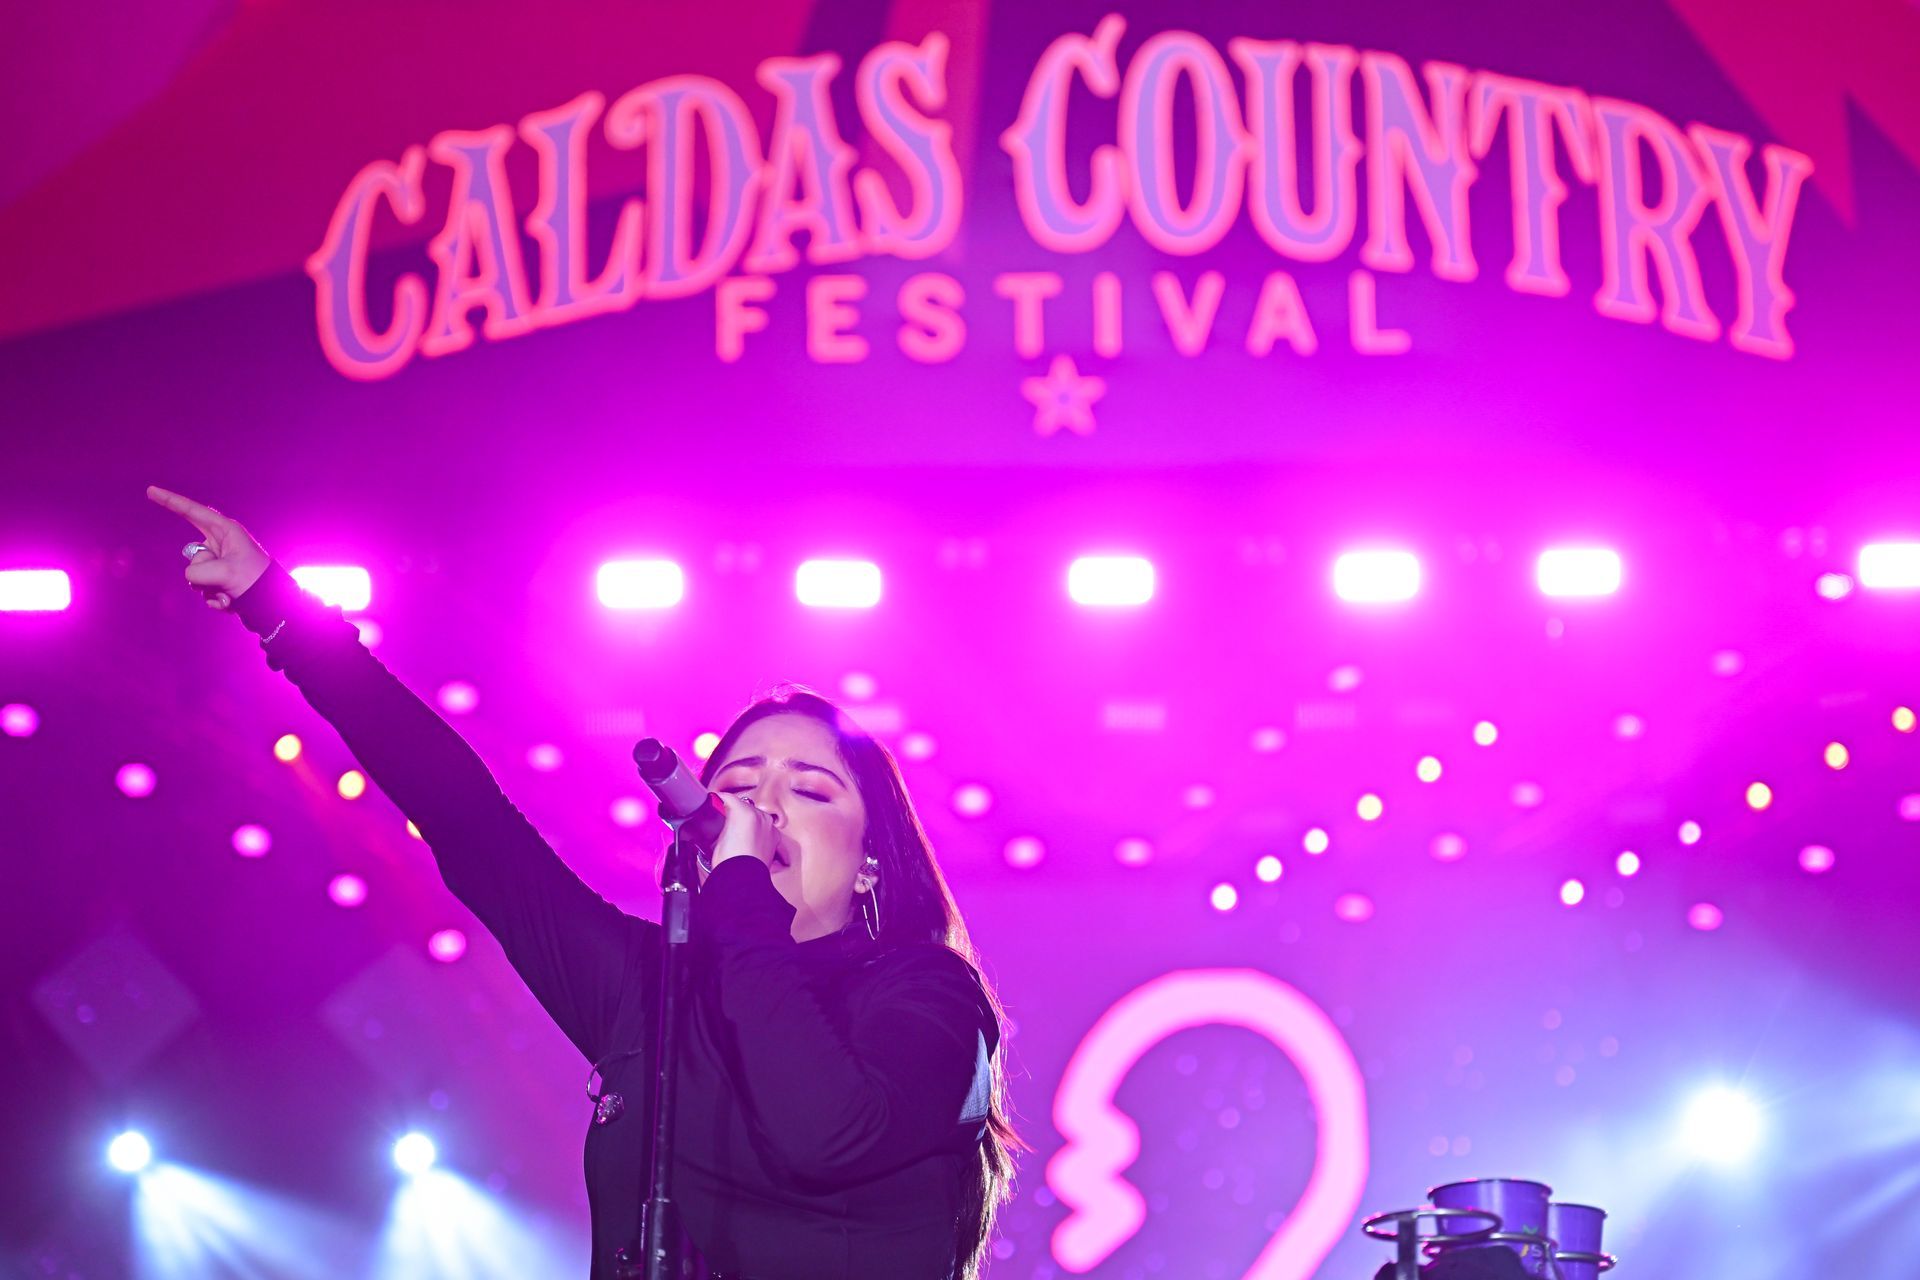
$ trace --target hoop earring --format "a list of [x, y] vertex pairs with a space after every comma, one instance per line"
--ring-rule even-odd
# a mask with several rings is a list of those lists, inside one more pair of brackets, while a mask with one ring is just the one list
[[871, 940], [877, 941], [881, 926], [877, 887], [878, 887], [878, 862], [869, 854], [862, 869], [873, 879], [868, 891], [858, 895], [860, 912], [862, 920]]

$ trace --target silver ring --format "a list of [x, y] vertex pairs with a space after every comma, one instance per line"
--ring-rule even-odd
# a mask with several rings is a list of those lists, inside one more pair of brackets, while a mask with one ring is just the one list
[[182, 554], [187, 560], [191, 561], [195, 555], [200, 552], [210, 550], [206, 543], [196, 541], [187, 543], [182, 549]]

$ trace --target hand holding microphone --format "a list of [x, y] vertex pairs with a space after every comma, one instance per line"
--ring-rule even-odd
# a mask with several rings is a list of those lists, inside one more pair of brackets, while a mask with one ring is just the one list
[[660, 817], [677, 830], [677, 838], [693, 845], [701, 872], [709, 872], [723, 861], [742, 856], [753, 857], [770, 867], [786, 864], [779, 852], [776, 816], [755, 806], [747, 796], [710, 792], [672, 749], [653, 737], [637, 743], [633, 755], [642, 779], [658, 798]]

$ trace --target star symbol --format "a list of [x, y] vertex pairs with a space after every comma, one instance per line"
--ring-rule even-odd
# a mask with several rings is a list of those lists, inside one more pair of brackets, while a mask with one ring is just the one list
[[1082, 435], [1091, 435], [1096, 427], [1090, 406], [1105, 395], [1106, 380], [1092, 376], [1081, 376], [1071, 356], [1061, 354], [1055, 356], [1045, 377], [1030, 377], [1022, 380], [1022, 394], [1035, 405], [1034, 429], [1042, 436], [1051, 435], [1062, 426]]

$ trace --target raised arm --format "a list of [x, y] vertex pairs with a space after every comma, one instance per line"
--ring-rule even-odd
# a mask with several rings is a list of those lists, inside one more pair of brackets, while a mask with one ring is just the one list
[[367, 774], [415, 825], [431, 850], [446, 884], [500, 942], [510, 962], [555, 1022], [590, 1061], [604, 1056], [621, 1001], [651, 991], [658, 927], [619, 911], [580, 881], [501, 790], [485, 765], [464, 739], [369, 652], [340, 611], [305, 593], [236, 521], [178, 494], [150, 487], [149, 498], [193, 522], [205, 546], [187, 566], [187, 578], [215, 609], [233, 612], [258, 636], [272, 668], [284, 672], [314, 708], [337, 730]]

